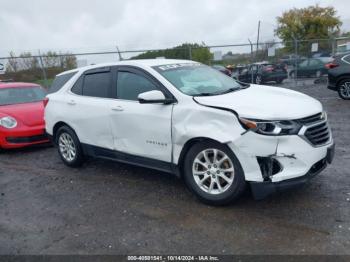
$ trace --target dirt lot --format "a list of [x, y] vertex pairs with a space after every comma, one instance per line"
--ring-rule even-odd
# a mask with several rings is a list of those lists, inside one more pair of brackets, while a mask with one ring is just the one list
[[324, 85], [310, 85], [310, 80], [307, 85], [301, 85], [296, 89], [318, 98], [324, 105], [328, 113], [337, 147], [335, 161], [308, 186], [288, 193], [274, 196], [262, 201], [254, 201], [248, 192], [237, 204], [226, 207], [217, 208], [204, 205], [196, 200], [185, 187], [182, 181], [160, 172], [101, 160], [93, 160], [80, 169], [69, 169], [63, 165], [54, 148], [48, 147], [4, 152], [0, 153], [0, 254], [178, 254], [200, 253], [223, 254], [350, 254], [350, 109], [350, 103], [339, 99], [336, 94], [326, 89]]

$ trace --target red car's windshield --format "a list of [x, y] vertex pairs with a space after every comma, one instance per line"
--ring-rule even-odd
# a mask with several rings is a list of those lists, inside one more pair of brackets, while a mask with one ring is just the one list
[[35, 86], [31, 87], [24, 87], [0, 88], [0, 106], [3, 105], [9, 105], [27, 103], [36, 102], [40, 101], [44, 99], [46, 94], [44, 90], [40, 87], [38, 86]]

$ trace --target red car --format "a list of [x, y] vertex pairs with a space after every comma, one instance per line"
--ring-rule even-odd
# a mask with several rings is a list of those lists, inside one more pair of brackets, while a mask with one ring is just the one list
[[0, 149], [18, 148], [36, 144], [45, 143], [49, 141], [45, 134], [44, 111], [46, 91], [38, 85], [29, 83], [4, 83], [0, 82]]

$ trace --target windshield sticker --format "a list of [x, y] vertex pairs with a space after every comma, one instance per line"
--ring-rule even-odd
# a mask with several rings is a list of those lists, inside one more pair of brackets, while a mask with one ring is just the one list
[[162, 71], [172, 70], [184, 67], [188, 67], [201, 66], [201, 64], [199, 63], [180, 63], [176, 64], [172, 64], [157, 66], [152, 67], [157, 70]]

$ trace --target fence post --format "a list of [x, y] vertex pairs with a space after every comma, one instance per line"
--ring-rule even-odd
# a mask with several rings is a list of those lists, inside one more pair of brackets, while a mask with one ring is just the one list
[[189, 60], [192, 60], [192, 49], [190, 45], [188, 47], [189, 56]]
[[[249, 38], [248, 37], [249, 44], [250, 42], [251, 50], [251, 64], [253, 64], [253, 45]], [[251, 82], [253, 85], [254, 81], [254, 72], [255, 71], [251, 70]]]
[[40, 51], [41, 50], [38, 50], [39, 58], [40, 63], [44, 79], [44, 84], [46, 88], [49, 88], [48, 83], [46, 71], [43, 63], [42, 57]]
[[294, 36], [293, 38], [294, 42], [295, 54], [294, 75], [294, 82], [296, 88], [297, 86], [297, 79], [298, 63], [298, 41]]
[[332, 42], [332, 55], [334, 56], [336, 52], [336, 39], [333, 35], [331, 40]]

